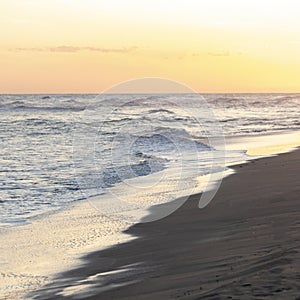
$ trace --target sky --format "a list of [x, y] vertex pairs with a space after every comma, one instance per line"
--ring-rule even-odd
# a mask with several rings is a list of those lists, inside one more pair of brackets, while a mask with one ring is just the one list
[[272, 92], [300, 92], [300, 1], [294, 0], [126, 0], [0, 0], [0, 93], [99, 93], [123, 81], [146, 77], [162, 77], [180, 82], [201, 93]]

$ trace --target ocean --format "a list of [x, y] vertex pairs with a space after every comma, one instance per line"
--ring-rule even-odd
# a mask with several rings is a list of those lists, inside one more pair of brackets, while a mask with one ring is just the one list
[[[299, 112], [300, 94], [152, 94], [53, 95], [0, 95], [0, 173], [0, 225], [5, 226], [12, 226], [29, 222], [31, 217], [43, 212], [63, 208], [69, 203], [89, 198], [96, 209], [108, 215], [128, 211], [128, 218], [134, 218], [137, 211], [148, 208], [152, 205], [167, 202], [202, 190], [201, 178], [211, 176], [210, 181], [216, 182], [218, 178], [211, 175], [227, 172], [226, 166], [249, 159], [245, 149], [226, 150], [226, 139], [232, 137], [259, 136], [300, 129]], [[166, 215], [169, 211], [158, 217]]]

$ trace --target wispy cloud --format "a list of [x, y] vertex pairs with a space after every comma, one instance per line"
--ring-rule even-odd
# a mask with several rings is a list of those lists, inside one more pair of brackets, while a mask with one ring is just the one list
[[230, 56], [230, 55], [229, 51], [225, 51], [223, 52], [208, 52], [207, 54], [211, 56], [222, 57], [226, 57]]
[[243, 53], [241, 52], [236, 52], [222, 51], [213, 51], [209, 52], [195, 52], [191, 53], [191, 56], [194, 57], [204, 57], [208, 55], [208, 56], [221, 57], [228, 57], [234, 55], [243, 55]]
[[45, 47], [22, 47], [12, 48], [8, 50], [18, 52], [24, 51], [29, 52], [55, 52], [72, 53], [76, 53], [82, 51], [90, 51], [104, 53], [108, 54], [109, 53], [120, 53], [120, 54], [124, 53], [129, 53], [134, 51], [138, 49], [139, 48], [135, 46], [133, 47], [111, 48], [94, 47], [90, 46], [71, 46], [61, 45], [63, 46]]

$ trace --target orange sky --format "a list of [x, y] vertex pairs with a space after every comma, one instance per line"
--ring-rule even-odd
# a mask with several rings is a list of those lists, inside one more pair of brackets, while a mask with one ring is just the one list
[[300, 2], [296, 0], [196, 0], [74, 0], [12, 0], [0, 2], [0, 93], [98, 93], [122, 81], [143, 77], [160, 77], [172, 79], [183, 83], [200, 92], [300, 92]]

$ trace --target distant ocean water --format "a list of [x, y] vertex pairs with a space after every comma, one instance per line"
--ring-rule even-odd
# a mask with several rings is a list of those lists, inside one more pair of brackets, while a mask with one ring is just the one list
[[[280, 132], [300, 129], [299, 112], [300, 94], [216, 94], [202, 95], [213, 111], [215, 119], [206, 119], [201, 113], [201, 109], [195, 110], [194, 118], [187, 114], [185, 110], [193, 95], [101, 95], [97, 97], [93, 95], [0, 95], [0, 174], [0, 223], [17, 224], [27, 221], [28, 216], [45, 210], [59, 208], [71, 202], [93, 196], [106, 193], [113, 187], [128, 179], [137, 178], [145, 179], [150, 175], [180, 166], [184, 174], [182, 180], [187, 182], [194, 177], [207, 174], [211, 165], [212, 153], [217, 150], [209, 142], [210, 132], [205, 132], [205, 124], [217, 121], [225, 137]], [[245, 151], [228, 151], [226, 161], [239, 161], [245, 159]], [[159, 105], [175, 98], [181, 104], [180, 108], [169, 105]], [[90, 135], [94, 140], [94, 149], [84, 142]], [[88, 146], [90, 151], [79, 151]], [[83, 154], [93, 154], [87, 158]], [[123, 104], [117, 111], [116, 106]], [[200, 119], [203, 126], [198, 125]], [[99, 111], [103, 113], [99, 118]], [[87, 108], [90, 114], [86, 114]]]

